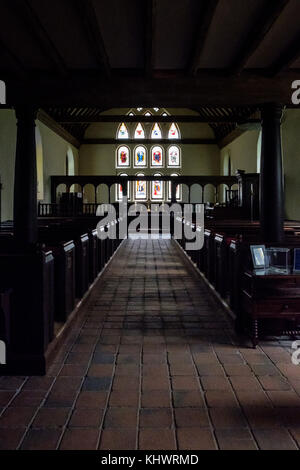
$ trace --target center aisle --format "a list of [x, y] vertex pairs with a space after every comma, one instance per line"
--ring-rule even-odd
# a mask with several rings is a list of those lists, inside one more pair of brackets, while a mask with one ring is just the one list
[[299, 449], [300, 395], [300, 369], [292, 365], [289, 353], [279, 342], [264, 343], [256, 350], [239, 345], [228, 321], [190, 265], [184, 261], [178, 248], [172, 240], [159, 239], [155, 240], [126, 240], [96, 285], [86, 306], [81, 326], [72, 332], [73, 339], [65, 343], [57, 356], [46, 377], [0, 377], [0, 448], [51, 449], [169, 450], [226, 449]]

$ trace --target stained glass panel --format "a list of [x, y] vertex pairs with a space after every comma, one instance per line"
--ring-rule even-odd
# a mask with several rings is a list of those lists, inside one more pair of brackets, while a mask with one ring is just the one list
[[179, 134], [177, 126], [176, 127], [175, 123], [172, 123], [169, 130], [168, 138], [171, 139], [177, 139], [179, 138]]
[[129, 167], [130, 165], [129, 148], [125, 146], [122, 146], [118, 148], [117, 155], [117, 167]]
[[175, 146], [171, 146], [168, 151], [168, 166], [171, 167], [180, 167], [180, 151], [179, 147]]
[[[151, 194], [151, 199], [154, 200], [162, 200], [163, 198], [163, 182], [158, 180], [154, 180], [156, 181], [152, 181], [151, 185], [152, 189]], [[162, 176], [160, 175], [153, 175], [156, 176]]]
[[[136, 181], [135, 185], [135, 199], [138, 200], [147, 200], [147, 182], [145, 181]], [[144, 176], [143, 174], [139, 174], [136, 176]]]
[[156, 146], [152, 148], [151, 155], [151, 167], [162, 167], [163, 165], [163, 151], [162, 147], [158, 146]]
[[129, 137], [128, 130], [125, 124], [126, 123], [122, 123], [119, 128], [118, 135], [118, 139], [128, 139]]
[[143, 146], [139, 146], [135, 148], [134, 166], [137, 167], [145, 167], [147, 163], [146, 154], [146, 148]]
[[162, 137], [162, 135], [160, 127], [158, 124], [159, 123], [155, 123], [152, 130], [151, 137], [153, 139], [161, 139]]
[[143, 139], [145, 138], [145, 134], [143, 126], [142, 127], [141, 123], [138, 123], [138, 124], [136, 128], [134, 138], [137, 139]]

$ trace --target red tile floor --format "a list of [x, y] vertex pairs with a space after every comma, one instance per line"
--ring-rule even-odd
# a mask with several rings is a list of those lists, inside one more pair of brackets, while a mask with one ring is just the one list
[[45, 377], [1, 377], [0, 382], [0, 449], [177, 449], [181, 450], [212, 449], [300, 449], [300, 367], [291, 363], [290, 341], [263, 342], [255, 351], [234, 336], [231, 324], [210, 296], [204, 284], [184, 260], [171, 240], [155, 240], [129, 240], [125, 242], [94, 289], [85, 310], [82, 324], [63, 346]]

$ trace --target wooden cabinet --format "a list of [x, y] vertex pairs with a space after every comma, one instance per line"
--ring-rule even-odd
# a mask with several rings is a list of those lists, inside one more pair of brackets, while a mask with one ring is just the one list
[[261, 331], [265, 329], [272, 334], [282, 334], [294, 336], [300, 333], [300, 274], [294, 274], [284, 275], [278, 274], [269, 274], [263, 271], [259, 272], [247, 272], [243, 274], [241, 294], [241, 309], [240, 313], [241, 317], [241, 322], [245, 329], [249, 331], [254, 347], [258, 344], [259, 338]]

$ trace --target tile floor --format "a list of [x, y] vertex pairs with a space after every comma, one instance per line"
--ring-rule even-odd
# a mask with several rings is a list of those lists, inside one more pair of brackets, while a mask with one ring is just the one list
[[0, 449], [131, 449], [172, 449], [187, 450], [210, 449], [300, 449], [300, 367], [291, 363], [290, 341], [277, 341], [265, 342], [256, 350], [249, 348], [248, 344], [236, 338], [230, 323], [208, 293], [205, 286], [183, 260], [172, 241], [162, 240], [129, 240], [125, 242], [95, 288], [86, 307], [82, 325], [72, 332], [72, 337], [65, 343], [45, 377], [0, 377]]

